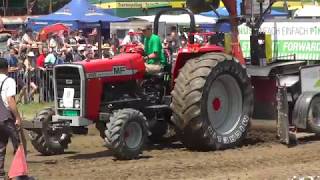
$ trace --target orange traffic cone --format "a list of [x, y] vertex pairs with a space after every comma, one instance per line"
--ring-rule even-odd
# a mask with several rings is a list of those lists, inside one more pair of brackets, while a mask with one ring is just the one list
[[21, 144], [16, 152], [13, 160], [8, 174], [9, 178], [13, 178], [21, 176], [26, 176], [27, 174], [27, 164], [24, 150], [23, 145], [22, 146]]

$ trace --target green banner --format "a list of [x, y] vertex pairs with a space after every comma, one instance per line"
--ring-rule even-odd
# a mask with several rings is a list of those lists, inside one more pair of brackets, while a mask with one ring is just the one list
[[[291, 56], [287, 58], [293, 59], [292, 58], [292, 56], [295, 55], [297, 60], [320, 60], [320, 40], [311, 41], [309, 40], [303, 41], [305, 40], [280, 40], [276, 41], [273, 41], [273, 57], [275, 58], [286, 59], [286, 56]], [[242, 40], [241, 43], [241, 47], [244, 53], [245, 57], [250, 57], [250, 41], [246, 40]]]

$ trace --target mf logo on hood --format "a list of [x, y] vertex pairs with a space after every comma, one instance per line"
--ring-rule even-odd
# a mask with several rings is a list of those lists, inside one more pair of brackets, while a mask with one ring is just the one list
[[133, 75], [137, 73], [138, 71], [135, 69], [127, 69], [127, 67], [125, 66], [114, 66], [113, 65], [112, 70], [108, 71], [95, 72], [91, 73], [87, 73], [87, 77], [88, 79], [97, 78], [109, 77], [116, 76], [124, 76]]
[[120, 75], [125, 73], [127, 69], [126, 66], [114, 66], [113, 69], [113, 74], [116, 75]]
[[73, 80], [69, 79], [66, 79], [66, 84], [69, 85], [73, 84]]

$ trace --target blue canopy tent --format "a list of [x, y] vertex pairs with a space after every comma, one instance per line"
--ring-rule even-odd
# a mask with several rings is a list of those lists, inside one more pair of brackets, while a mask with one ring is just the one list
[[32, 28], [35, 31], [39, 31], [45, 26], [57, 23], [63, 23], [68, 26], [73, 30], [77, 30], [75, 29], [90, 27], [98, 23], [102, 23], [103, 28], [108, 28], [108, 24], [111, 22], [118, 22], [127, 21], [127, 19], [114, 16], [110, 15], [106, 13], [101, 9], [95, 6], [90, 4], [87, 0], [72, 0], [72, 1], [57, 11], [51, 14], [42, 16], [35, 18], [30, 18], [28, 22], [28, 27]]
[[[287, 16], [288, 14], [288, 13], [275, 10], [271, 10], [271, 13], [266, 17], [281, 16]], [[215, 11], [219, 14], [220, 17], [224, 17], [229, 16], [229, 14], [227, 10], [225, 9], [227, 8], [219, 8]], [[211, 17], [218, 17], [217, 14], [212, 11], [208, 11], [208, 12], [201, 13], [201, 15]], [[240, 11], [242, 10], [238, 9], [238, 15], [240, 15]]]
[[[216, 11], [218, 14], [218, 16], [215, 12], [211, 11], [206, 12], [202, 13], [201, 14], [201, 15], [210, 17], [214, 17], [219, 18], [219, 16], [222, 17], [227, 17], [230, 15], [225, 7], [221, 7], [221, 8], [216, 9]], [[275, 10], [271, 10], [271, 12], [268, 16], [267, 14], [267, 18], [271, 18], [277, 16], [288, 16], [288, 14], [287, 12], [283, 12]], [[218, 31], [223, 32], [230, 32], [231, 28], [229, 23], [220, 23], [219, 26]], [[239, 17], [241, 14], [241, 0], [238, 0], [237, 3], [237, 13]]]

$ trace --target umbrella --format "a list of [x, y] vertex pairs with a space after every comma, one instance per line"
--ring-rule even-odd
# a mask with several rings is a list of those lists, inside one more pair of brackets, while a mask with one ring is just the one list
[[50, 25], [43, 28], [40, 32], [40, 40], [43, 40], [48, 38], [48, 34], [53, 33], [55, 33], [63, 31], [68, 31], [69, 33], [69, 27], [66, 26], [66, 25], [59, 23], [51, 25]]

